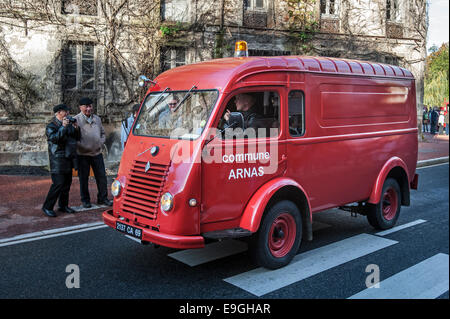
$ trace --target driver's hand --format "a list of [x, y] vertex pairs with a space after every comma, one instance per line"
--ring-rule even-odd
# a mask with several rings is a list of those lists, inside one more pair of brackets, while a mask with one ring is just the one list
[[225, 115], [224, 113], [224, 118], [228, 123], [228, 121], [230, 117], [230, 112], [231, 114], [230, 110], [227, 109]]

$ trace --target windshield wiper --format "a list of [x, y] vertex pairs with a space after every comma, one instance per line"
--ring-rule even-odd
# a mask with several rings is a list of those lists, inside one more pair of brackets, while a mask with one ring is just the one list
[[205, 142], [204, 146], [208, 145], [211, 141], [215, 139], [219, 134], [222, 135], [225, 131], [226, 129], [230, 128], [234, 128], [234, 125], [235, 127], [237, 123], [233, 123], [230, 125], [225, 124], [223, 129], [219, 130], [215, 135]]
[[154, 104], [155, 106], [160, 102], [163, 97], [164, 93], [165, 93], [169, 90], [171, 89], [168, 87], [166, 87], [160, 94], [158, 97], [158, 98]]
[[194, 88], [197, 88], [196, 84], [195, 86], [194, 84], [191, 88], [186, 94], [183, 98], [176, 106], [174, 109], [174, 112], [176, 112], [181, 105], [183, 103], [184, 103], [187, 98], [191, 96], [191, 93]]

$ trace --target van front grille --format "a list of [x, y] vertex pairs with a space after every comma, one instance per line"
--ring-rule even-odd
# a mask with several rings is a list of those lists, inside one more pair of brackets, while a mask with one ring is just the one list
[[156, 219], [157, 210], [161, 195], [167, 173], [170, 165], [165, 165], [150, 163], [150, 168], [145, 172], [147, 162], [135, 161], [129, 173], [127, 180], [122, 203], [121, 208], [124, 217], [136, 222], [143, 223], [148, 219], [152, 220]]

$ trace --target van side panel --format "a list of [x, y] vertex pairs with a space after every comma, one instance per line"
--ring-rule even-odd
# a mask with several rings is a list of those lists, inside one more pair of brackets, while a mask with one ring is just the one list
[[417, 136], [414, 80], [307, 74], [305, 81], [305, 136], [298, 138], [288, 138], [288, 176], [294, 179], [303, 186], [310, 197], [310, 202], [313, 212], [354, 202], [367, 200], [370, 196], [379, 175], [386, 162], [393, 157], [399, 157], [408, 167], [408, 176], [414, 176], [417, 159]]

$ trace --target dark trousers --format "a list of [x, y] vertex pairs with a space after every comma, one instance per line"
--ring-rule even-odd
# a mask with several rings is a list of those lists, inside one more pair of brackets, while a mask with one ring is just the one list
[[53, 210], [55, 204], [59, 197], [59, 207], [63, 208], [68, 206], [69, 198], [69, 194], [72, 181], [72, 172], [64, 174], [51, 174], [52, 184], [50, 188], [44, 203], [42, 207], [49, 210]]
[[436, 134], [437, 127], [437, 123], [433, 122], [431, 122], [431, 134], [434, 134], [432, 135]]
[[86, 156], [78, 155], [78, 173], [80, 185], [80, 189], [81, 201], [84, 203], [90, 203], [89, 186], [88, 188], [89, 179], [90, 167], [92, 167], [98, 190], [97, 199], [98, 202], [102, 202], [107, 199], [107, 181], [104, 162], [102, 154], [95, 156]]

